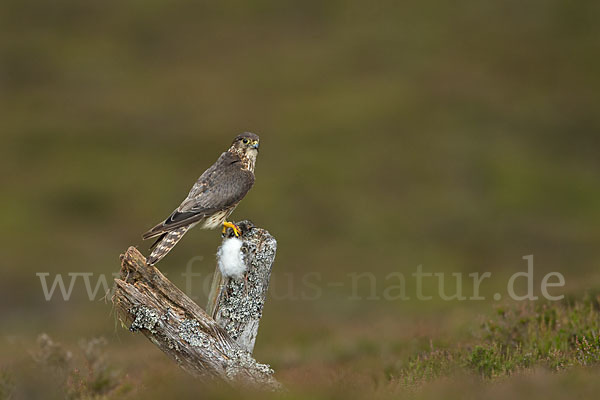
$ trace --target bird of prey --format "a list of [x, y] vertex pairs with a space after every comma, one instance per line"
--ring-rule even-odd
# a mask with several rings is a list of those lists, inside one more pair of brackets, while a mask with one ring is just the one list
[[154, 265], [166, 255], [178, 242], [188, 230], [198, 224], [203, 229], [213, 229], [223, 225], [223, 233], [228, 228], [232, 228], [236, 237], [241, 234], [240, 228], [230, 222], [226, 222], [228, 217], [254, 184], [254, 169], [259, 147], [259, 137], [255, 134], [247, 132], [237, 136], [233, 141], [230, 148], [220, 156], [214, 164], [204, 172], [193, 186], [184, 201], [172, 213], [168, 218], [143, 234], [143, 239], [158, 237], [151, 247], [152, 251], [147, 260], [147, 265]]

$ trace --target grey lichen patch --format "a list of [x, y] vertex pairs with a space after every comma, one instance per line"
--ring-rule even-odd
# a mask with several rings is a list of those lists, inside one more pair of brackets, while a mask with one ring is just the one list
[[276, 253], [277, 246], [277, 242], [274, 237], [269, 235], [262, 243], [260, 251], [255, 252], [254, 256], [252, 261], [254, 266], [266, 265], [270, 265], [273, 263]]
[[254, 273], [254, 271], [250, 271], [247, 281], [243, 280], [230, 280], [227, 289], [227, 293], [226, 297], [222, 303], [219, 311], [221, 316], [228, 320], [225, 328], [232, 338], [236, 339], [239, 334], [237, 326], [246, 324], [251, 320], [256, 319], [260, 319], [264, 303], [264, 299], [261, 288], [251, 284], [250, 278]]
[[203, 332], [199, 328], [200, 324], [197, 320], [189, 319], [185, 319], [181, 324], [179, 328], [178, 334], [180, 339], [192, 346], [199, 347], [208, 348], [215, 345], [215, 339]]
[[180, 348], [178, 342], [174, 340], [170, 339], [168, 339], [167, 342], [167, 346], [168, 348], [177, 352], [181, 351], [180, 350]]
[[239, 374], [241, 370], [251, 371], [255, 371], [259, 374], [263, 375], [262, 379], [267, 376], [271, 376], [274, 372], [268, 364], [262, 364], [253, 359], [251, 355], [247, 351], [239, 349], [233, 352], [230, 359], [226, 360], [225, 365], [225, 370], [226, 376], [230, 379], [234, 379]]
[[141, 306], [137, 307], [134, 307], [127, 311], [135, 317], [129, 329], [132, 332], [136, 332], [142, 329], [145, 329], [149, 331], [153, 334], [157, 332], [155, 328], [156, 326], [162, 318], [154, 309], [149, 308], [145, 306]]

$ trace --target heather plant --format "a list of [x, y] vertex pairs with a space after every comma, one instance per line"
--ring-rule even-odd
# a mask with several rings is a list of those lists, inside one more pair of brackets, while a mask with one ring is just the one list
[[95, 399], [100, 400], [120, 398], [131, 392], [132, 387], [120, 371], [112, 367], [107, 361], [104, 349], [108, 342], [103, 338], [95, 338], [87, 340], [80, 340], [78, 351], [74, 353], [53, 340], [46, 334], [41, 334], [37, 341], [38, 348], [32, 354], [35, 362], [55, 376], [66, 398], [72, 400]]
[[411, 385], [441, 377], [453, 375], [458, 371], [476, 375], [485, 380], [511, 375], [517, 372], [533, 368], [540, 367], [555, 371], [581, 366], [594, 366], [600, 364], [600, 325], [599, 298], [586, 297], [581, 301], [571, 303], [539, 304], [529, 303], [498, 308], [494, 317], [483, 322], [470, 343], [446, 349], [432, 348], [411, 358], [401, 370], [389, 374], [399, 376], [402, 383]]

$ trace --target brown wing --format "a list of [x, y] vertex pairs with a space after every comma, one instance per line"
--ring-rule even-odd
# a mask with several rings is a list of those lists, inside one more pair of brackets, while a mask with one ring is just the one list
[[205, 171], [192, 188], [186, 198], [181, 204], [167, 219], [150, 230], [143, 235], [144, 239], [154, 237], [181, 227], [186, 226], [201, 220], [217, 212], [235, 206], [247, 193], [254, 184], [254, 174], [248, 170], [242, 169], [242, 163], [238, 156], [229, 152], [225, 152], [219, 158], [209, 169]]

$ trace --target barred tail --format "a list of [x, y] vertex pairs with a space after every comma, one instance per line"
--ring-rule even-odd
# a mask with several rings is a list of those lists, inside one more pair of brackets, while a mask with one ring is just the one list
[[150, 255], [146, 261], [148, 265], [154, 265], [164, 257], [178, 242], [184, 235], [191, 226], [185, 226], [180, 228], [176, 229], [165, 234], [161, 237], [159, 242], [157, 242]]

